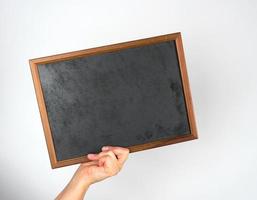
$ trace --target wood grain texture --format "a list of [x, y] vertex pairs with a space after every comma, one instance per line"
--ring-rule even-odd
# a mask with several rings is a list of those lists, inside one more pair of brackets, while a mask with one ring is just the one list
[[62, 61], [75, 59], [93, 55], [98, 55], [111, 52], [115, 52], [121, 50], [130, 48], [139, 47], [152, 44], [157, 44], [161, 42], [170, 41], [175, 41], [177, 50], [177, 55], [178, 57], [184, 96], [188, 115], [188, 119], [190, 126], [190, 134], [177, 137], [173, 138], [166, 138], [143, 144], [136, 145], [128, 147], [131, 153], [144, 150], [162, 146], [186, 141], [196, 139], [198, 138], [197, 133], [196, 123], [194, 114], [193, 105], [190, 89], [188, 76], [187, 74], [186, 65], [182, 42], [181, 35], [180, 33], [174, 33], [155, 37], [138, 40], [100, 47], [83, 50], [61, 54], [45, 57], [33, 59], [29, 61], [36, 94], [40, 113], [45, 135], [47, 146], [52, 168], [56, 168], [89, 161], [87, 160], [86, 155], [75, 158], [57, 161], [56, 152], [54, 145], [52, 134], [50, 126], [43, 92], [38, 71], [38, 65], [45, 64]]

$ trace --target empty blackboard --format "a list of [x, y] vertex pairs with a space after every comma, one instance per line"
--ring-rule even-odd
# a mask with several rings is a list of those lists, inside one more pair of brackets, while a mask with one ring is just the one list
[[197, 138], [196, 128], [182, 44], [180, 33], [176, 33], [144, 39], [62, 54], [40, 58], [30, 60], [31, 70], [49, 152], [52, 168], [64, 166], [87, 161], [86, 154], [100, 152], [102, 146], [108, 145], [128, 147], [132, 152], [189, 140]]

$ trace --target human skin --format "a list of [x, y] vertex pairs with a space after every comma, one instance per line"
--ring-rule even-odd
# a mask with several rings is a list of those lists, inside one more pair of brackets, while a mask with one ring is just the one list
[[76, 171], [70, 181], [63, 190], [56, 198], [56, 200], [83, 200], [84, 197], [90, 185], [103, 180], [107, 178], [115, 175], [119, 173], [128, 157], [129, 153], [129, 149], [121, 147], [108, 146], [104, 146], [101, 153], [95, 154], [88, 154], [87, 157], [91, 162], [82, 163]]

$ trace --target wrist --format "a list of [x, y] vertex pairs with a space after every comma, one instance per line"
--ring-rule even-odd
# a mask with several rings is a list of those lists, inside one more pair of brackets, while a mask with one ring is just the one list
[[92, 184], [89, 178], [84, 176], [75, 176], [71, 181], [79, 187], [79, 188], [86, 189]]
[[58, 196], [56, 199], [82, 199], [84, 196], [90, 185], [91, 184], [87, 181], [82, 180], [76, 173], [72, 178], [68, 184], [64, 189]]
[[83, 170], [80, 168], [78, 168], [78, 169], [74, 175], [72, 179], [72, 183], [73, 181], [75, 185], [76, 184], [80, 187], [84, 188], [88, 188], [92, 183], [93, 185], [93, 180], [91, 180], [91, 178], [83, 173]]

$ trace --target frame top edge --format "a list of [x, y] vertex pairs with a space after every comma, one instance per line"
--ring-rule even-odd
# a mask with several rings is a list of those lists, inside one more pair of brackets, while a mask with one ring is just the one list
[[173, 33], [161, 35], [150, 37], [139, 39], [123, 42], [119, 43], [115, 43], [91, 48], [73, 51], [53, 55], [34, 58], [28, 60], [30, 64], [30, 65], [35, 64], [45, 64], [53, 62], [65, 60], [69, 60], [71, 58], [75, 58], [82, 57], [88, 55], [93, 54], [97, 52], [101, 53], [105, 53], [110, 52], [110, 50], [116, 51], [123, 48], [128, 48], [138, 46], [143, 46], [147, 44], [162, 42], [172, 40], [176, 40], [176, 38], [181, 37], [181, 32], [177, 32]]

